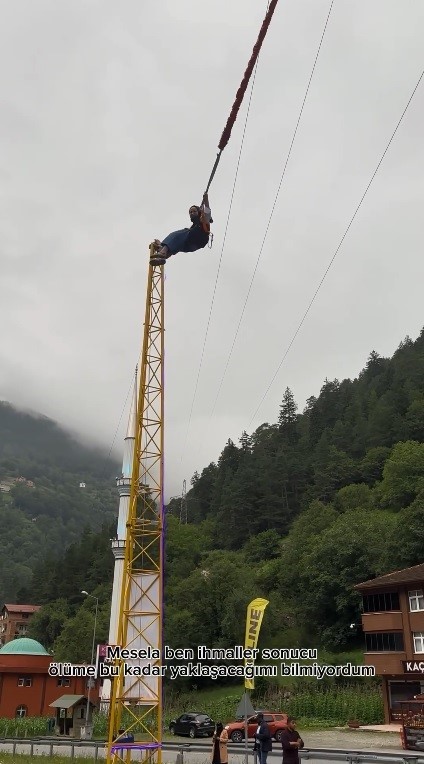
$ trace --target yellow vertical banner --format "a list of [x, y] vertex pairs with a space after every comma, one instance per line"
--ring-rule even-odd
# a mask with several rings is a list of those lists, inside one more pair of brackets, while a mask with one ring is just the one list
[[[246, 630], [245, 637], [245, 649], [252, 649], [257, 648], [258, 639], [261, 626], [265, 609], [269, 602], [268, 600], [261, 598], [257, 598], [250, 602], [247, 608]], [[254, 689], [254, 679], [245, 678], [245, 688], [252, 690]], [[244, 664], [253, 664], [254, 660], [245, 659]]]

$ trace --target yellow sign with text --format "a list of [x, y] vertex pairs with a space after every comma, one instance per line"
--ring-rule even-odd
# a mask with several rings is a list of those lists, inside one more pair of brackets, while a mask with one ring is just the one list
[[[258, 639], [261, 626], [265, 609], [269, 602], [268, 600], [261, 598], [257, 598], [250, 602], [247, 608], [246, 633], [245, 636], [245, 649], [252, 649], [257, 648]], [[254, 679], [245, 678], [245, 688], [253, 690], [254, 688]], [[245, 664], [253, 664], [254, 660], [245, 660]]]

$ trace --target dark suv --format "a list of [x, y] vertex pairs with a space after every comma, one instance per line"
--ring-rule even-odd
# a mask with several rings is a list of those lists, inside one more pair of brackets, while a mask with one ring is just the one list
[[172, 735], [187, 735], [191, 738], [206, 736], [212, 737], [215, 729], [215, 722], [207, 715], [203, 713], [185, 713], [170, 722], [169, 729]]

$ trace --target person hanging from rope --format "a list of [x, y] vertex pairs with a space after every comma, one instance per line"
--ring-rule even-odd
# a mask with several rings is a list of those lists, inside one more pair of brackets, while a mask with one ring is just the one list
[[151, 251], [153, 252], [150, 258], [150, 264], [155, 265], [164, 264], [168, 258], [180, 252], [193, 252], [203, 248], [208, 244], [210, 233], [210, 225], [213, 221], [211, 215], [211, 210], [209, 204], [208, 194], [205, 192], [201, 206], [193, 205], [189, 208], [189, 213], [192, 224], [191, 227], [172, 232], [163, 241], [155, 240]]
[[201, 206], [191, 205], [189, 212], [192, 224], [190, 228], [183, 229], [169, 234], [163, 241], [155, 240], [150, 246], [150, 265], [164, 264], [168, 258], [179, 252], [193, 252], [205, 247], [209, 241], [210, 231], [210, 225], [212, 221], [208, 198], [208, 192], [216, 171], [223, 151], [227, 145], [250, 79], [277, 4], [279, 0], [269, 0], [267, 11], [238, 91], [218, 146], [219, 150], [208, 182]]

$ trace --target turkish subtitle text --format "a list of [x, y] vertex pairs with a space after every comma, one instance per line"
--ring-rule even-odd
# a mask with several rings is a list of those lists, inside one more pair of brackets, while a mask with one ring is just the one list
[[[156, 648], [130, 649], [110, 645], [102, 647], [102, 659], [93, 665], [52, 662], [48, 669], [49, 675], [55, 677], [75, 677], [114, 678], [121, 675], [125, 677], [168, 677], [172, 679], [191, 677], [207, 677], [213, 680], [219, 677], [237, 677], [247, 679], [253, 679], [257, 677], [274, 678], [280, 676], [324, 678], [324, 677], [375, 677], [375, 666], [348, 663], [339, 665], [319, 663], [317, 649], [245, 648], [239, 645], [229, 648], [211, 648], [201, 645], [196, 649], [175, 649], [165, 646], [162, 651]], [[219, 661], [242, 661], [236, 665], [229, 663], [219, 663]]]

